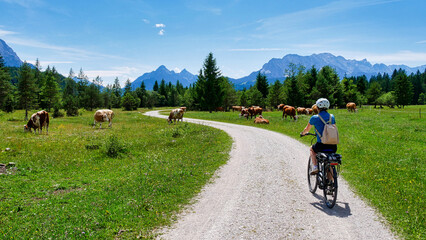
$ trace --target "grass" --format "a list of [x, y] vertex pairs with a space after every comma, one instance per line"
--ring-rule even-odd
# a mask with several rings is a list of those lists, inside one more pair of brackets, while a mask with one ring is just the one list
[[[203, 185], [211, 178], [216, 169], [228, 160], [232, 140], [228, 135], [214, 128], [186, 123], [168, 125], [166, 120], [143, 116], [140, 112], [126, 112], [117, 109], [112, 128], [100, 129], [92, 129], [94, 111], [83, 112], [82, 116], [51, 119], [49, 131], [49, 135], [36, 135], [23, 132], [23, 111], [17, 111], [11, 114], [0, 113], [0, 163], [15, 162], [16, 169], [9, 169], [9, 174], [0, 175], [0, 239], [77, 239], [81, 238], [96, 239], [120, 239], [151, 238], [155, 236], [155, 229], [172, 221], [174, 215], [198, 193]], [[3, 151], [8, 147], [11, 151]]]
[[[329, 110], [336, 118], [341, 142], [338, 146], [338, 152], [343, 155], [342, 175], [359, 194], [382, 213], [396, 233], [407, 239], [423, 239], [426, 235], [426, 206], [425, 202], [426, 164], [426, 106], [410, 106], [403, 109], [375, 109], [369, 106], [364, 106], [356, 114], [350, 113], [343, 109]], [[292, 120], [281, 120], [282, 112], [274, 112], [266, 112], [262, 115], [270, 121], [270, 125], [255, 125], [251, 119], [247, 120], [239, 117], [237, 112], [187, 112], [184, 117], [198, 118], [233, 123], [264, 128], [291, 136], [309, 145], [311, 138], [307, 137], [301, 139], [298, 134], [305, 128], [310, 116], [301, 116], [296, 122]], [[420, 118], [419, 108], [422, 114]]]

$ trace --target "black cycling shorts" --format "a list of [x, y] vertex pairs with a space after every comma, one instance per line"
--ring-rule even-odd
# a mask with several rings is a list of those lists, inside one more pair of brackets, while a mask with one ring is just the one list
[[313, 145], [312, 146], [313, 149], [315, 153], [321, 152], [334, 153], [337, 151], [337, 145], [325, 144], [318, 142]]

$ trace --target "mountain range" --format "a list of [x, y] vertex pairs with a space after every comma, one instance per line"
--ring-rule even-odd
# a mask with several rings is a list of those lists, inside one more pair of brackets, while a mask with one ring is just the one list
[[1, 38], [0, 41], [0, 54], [3, 58], [5, 65], [5, 66], [14, 67], [20, 67], [23, 62], [21, 60], [13, 50], [13, 49], [8, 46]]
[[[403, 69], [409, 74], [417, 72], [418, 70], [422, 72], [426, 70], [426, 65], [411, 68], [405, 65], [386, 65], [382, 63], [373, 65], [365, 59], [360, 61], [347, 59], [341, 56], [336, 56], [329, 53], [322, 53], [318, 54], [313, 54], [309, 56], [302, 56], [295, 54], [290, 54], [286, 55], [282, 58], [274, 58], [263, 65], [261, 69], [253, 72], [247, 76], [236, 79], [230, 78], [230, 81], [233, 82], [236, 89], [248, 88], [254, 85], [256, 77], [258, 73], [265, 74], [270, 84], [277, 80], [285, 80], [286, 71], [291, 63], [298, 65], [302, 65], [308, 69], [315, 65], [318, 70], [327, 65], [335, 69], [341, 79], [345, 76], [358, 76], [365, 75], [368, 79], [373, 75], [380, 73], [386, 73], [391, 74], [396, 69]], [[139, 88], [143, 80], [147, 90], [152, 90], [156, 80], [159, 85], [163, 78], [166, 83], [170, 82], [175, 85], [178, 80], [185, 87], [189, 86], [197, 81], [197, 76], [191, 73], [185, 69], [180, 72], [171, 71], [162, 65], [154, 71], [142, 75], [132, 82], [132, 89]], [[4, 41], [0, 39], [0, 54], [3, 56], [6, 66], [18, 67], [23, 63], [16, 54]]]
[[160, 84], [162, 79], [164, 79], [166, 83], [171, 82], [174, 86], [178, 80], [185, 87], [197, 81], [197, 76], [192, 74], [185, 69], [178, 73], [172, 70], [172, 71], [168, 70], [163, 64], [155, 70], [149, 73], [146, 73], [134, 80], [131, 85], [133, 90], [140, 86], [143, 80], [147, 90], [152, 90], [156, 80]]

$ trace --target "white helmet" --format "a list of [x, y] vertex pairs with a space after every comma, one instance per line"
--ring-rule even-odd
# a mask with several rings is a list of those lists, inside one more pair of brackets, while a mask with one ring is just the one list
[[325, 98], [321, 98], [317, 100], [316, 103], [317, 107], [320, 109], [328, 109], [330, 105], [329, 101]]

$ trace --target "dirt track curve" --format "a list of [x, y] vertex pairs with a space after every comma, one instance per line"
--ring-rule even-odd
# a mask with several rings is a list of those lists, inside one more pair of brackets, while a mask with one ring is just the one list
[[[317, 194], [311, 194], [308, 189], [306, 171], [309, 147], [283, 134], [253, 127], [209, 121], [184, 118], [184, 121], [211, 126], [225, 131], [233, 138], [234, 142], [228, 163], [217, 171], [217, 176], [212, 183], [205, 186], [202, 191], [196, 198], [194, 204], [190, 206], [178, 217], [178, 221], [173, 226], [161, 230], [160, 239], [318, 239], [396, 239], [380, 216], [349, 189], [348, 185], [343, 179], [339, 177], [339, 190], [336, 206], [332, 209], [328, 209], [322, 201], [322, 191], [317, 190]], [[154, 117], [167, 118], [156, 111], [152, 111], [145, 114]]]

